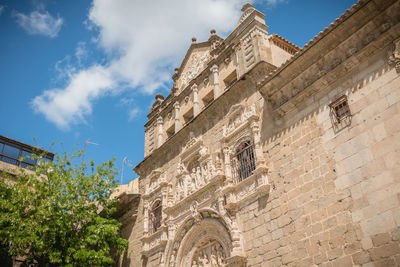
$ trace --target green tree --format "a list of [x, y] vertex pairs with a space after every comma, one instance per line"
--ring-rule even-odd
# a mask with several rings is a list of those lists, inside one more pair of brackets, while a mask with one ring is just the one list
[[92, 161], [88, 164], [80, 160], [83, 156], [82, 151], [78, 151], [69, 156], [66, 152], [61, 156], [56, 156], [54, 161], [50, 162], [40, 161], [40, 156], [31, 155], [41, 163], [29, 170], [20, 168], [10, 176], [9, 172], [0, 174], [4, 179], [0, 179], [0, 242], [3, 247], [8, 247], [9, 255], [23, 259], [25, 264], [34, 264], [40, 266], [109, 266], [113, 264], [113, 257], [123, 252], [128, 245], [128, 241], [120, 237], [119, 233], [121, 225], [113, 216], [116, 209], [116, 200], [110, 199], [110, 195], [117, 185], [114, 177], [117, 173], [114, 164], [114, 159], [103, 163], [96, 167]]

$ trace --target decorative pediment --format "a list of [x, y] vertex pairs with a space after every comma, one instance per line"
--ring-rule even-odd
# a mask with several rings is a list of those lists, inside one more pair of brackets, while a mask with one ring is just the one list
[[237, 105], [232, 106], [230, 110], [227, 115], [228, 120], [227, 124], [223, 128], [223, 136], [226, 140], [230, 138], [237, 133], [242, 131], [244, 127], [248, 126], [252, 120], [258, 120], [259, 116], [256, 112], [255, 104], [250, 106], [246, 107], [240, 104], [235, 104]]
[[[177, 80], [177, 86], [181, 92], [195, 77], [196, 77], [205, 69], [208, 63], [211, 59], [210, 52], [210, 47], [208, 42], [200, 44], [193, 44], [186, 54], [185, 58], [182, 63], [181, 67], [178, 69], [180, 70], [176, 78]], [[201, 47], [195, 47], [199, 45]]]

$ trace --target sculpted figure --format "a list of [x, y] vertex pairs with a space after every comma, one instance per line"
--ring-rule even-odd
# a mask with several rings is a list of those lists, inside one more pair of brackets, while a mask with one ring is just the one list
[[202, 252], [199, 258], [199, 262], [201, 265], [199, 266], [206, 267], [210, 267], [209, 261], [207, 255], [203, 252]]
[[199, 187], [198, 185], [198, 181], [196, 175], [197, 177], [196, 170], [195, 168], [192, 169], [191, 178], [191, 184], [193, 188], [193, 189], [197, 189]]
[[200, 167], [198, 166], [196, 170], [196, 178], [197, 178], [196, 180], [198, 184], [198, 188], [204, 185], [204, 180], [202, 176]]
[[183, 174], [185, 171], [185, 167], [183, 163], [181, 162], [178, 163], [177, 171], [178, 175]]
[[190, 207], [191, 213], [192, 213], [192, 217], [194, 218], [197, 223], [201, 221], [202, 217], [202, 216], [198, 210], [198, 205], [197, 201], [194, 201]]
[[185, 197], [192, 193], [193, 191], [192, 178], [190, 174], [187, 174], [185, 177]]
[[208, 164], [208, 168], [211, 176], [213, 176], [217, 174], [216, 169], [213, 163], [211, 162], [213, 161], [209, 161]]
[[224, 256], [222, 251], [222, 247], [220, 246], [218, 246], [217, 249], [217, 258], [219, 266], [223, 266], [224, 262]]
[[206, 164], [204, 165], [203, 165], [202, 169], [202, 173], [204, 178], [204, 182], [207, 183], [209, 179], [210, 176], [209, 175], [208, 169]]
[[219, 267], [217, 256], [216, 253], [217, 255], [217, 251], [216, 246], [213, 246], [212, 251], [210, 256], [211, 264], [212, 267]]
[[170, 262], [170, 266], [175, 266], [175, 251], [174, 251], [171, 256]]
[[194, 267], [198, 267], [196, 260], [193, 260], [192, 265], [190, 266]]

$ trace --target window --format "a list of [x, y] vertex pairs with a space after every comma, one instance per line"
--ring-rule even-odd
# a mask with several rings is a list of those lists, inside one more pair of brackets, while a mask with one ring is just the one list
[[155, 233], [160, 227], [161, 225], [162, 209], [162, 205], [160, 200], [157, 200], [153, 205], [151, 209], [150, 216], [150, 229], [151, 233]]
[[224, 79], [225, 87], [227, 88], [232, 85], [236, 80], [237, 82], [237, 74], [235, 69], [231, 74], [230, 74]]
[[329, 105], [331, 109], [331, 111], [337, 123], [341, 123], [340, 122], [348, 117], [352, 116], [351, 115], [346, 95], [343, 95], [334, 101]]
[[184, 121], [185, 125], [186, 124], [193, 119], [194, 115], [193, 110], [193, 108], [191, 108], [183, 115]]
[[171, 138], [175, 133], [175, 124], [173, 124], [167, 129], [166, 134], [167, 132], [167, 139]]
[[[45, 152], [41, 150], [35, 150], [31, 147], [20, 143], [16, 141], [0, 136], [0, 161], [23, 167], [24, 168], [29, 168], [37, 164], [37, 160], [32, 158], [33, 153], [39, 156], [41, 154]], [[45, 153], [47, 154], [43, 155], [46, 161], [52, 161], [54, 155], [50, 153]]]
[[214, 99], [214, 92], [212, 89], [202, 100], [204, 104], [204, 107], [208, 106]]
[[239, 145], [236, 150], [234, 155], [233, 162], [234, 174], [236, 182], [239, 182], [252, 175], [256, 167], [255, 166], [255, 160], [254, 149], [253, 145], [251, 141], [246, 141]]

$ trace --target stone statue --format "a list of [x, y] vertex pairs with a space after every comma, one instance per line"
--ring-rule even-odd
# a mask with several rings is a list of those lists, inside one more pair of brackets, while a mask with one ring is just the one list
[[222, 251], [222, 247], [220, 246], [218, 246], [217, 249], [217, 258], [219, 266], [223, 266], [224, 264], [224, 256]]
[[185, 195], [184, 195], [185, 197], [192, 193], [193, 191], [192, 178], [190, 174], [187, 174], [185, 177]]
[[199, 165], [196, 170], [196, 178], [197, 178], [196, 180], [198, 184], [198, 188], [202, 187], [205, 183], [203, 178], [202, 175], [201, 170]]
[[216, 246], [213, 246], [212, 251], [210, 257], [210, 261], [212, 262], [210, 262], [212, 267], [219, 267], [217, 256], [216, 253], [217, 255], [217, 250]]
[[175, 266], [175, 251], [174, 251], [171, 256], [170, 262], [170, 266], [173, 267], [171, 266]]
[[196, 170], [194, 167], [192, 170], [191, 177], [191, 181], [192, 187], [195, 187], [192, 189], [197, 189], [199, 187], [198, 182], [196, 171]]
[[199, 266], [205, 267], [209, 267], [211, 266], [208, 259], [207, 255], [203, 252], [202, 252], [199, 258], [199, 262], [201, 265]]
[[185, 173], [186, 170], [184, 164], [181, 162], [178, 163], [177, 171], [178, 175], [180, 175], [184, 173]]
[[191, 204], [190, 208], [192, 215], [192, 216], [195, 220], [197, 223], [201, 221], [202, 217], [202, 216], [198, 210], [198, 205], [197, 201], [195, 201]]

